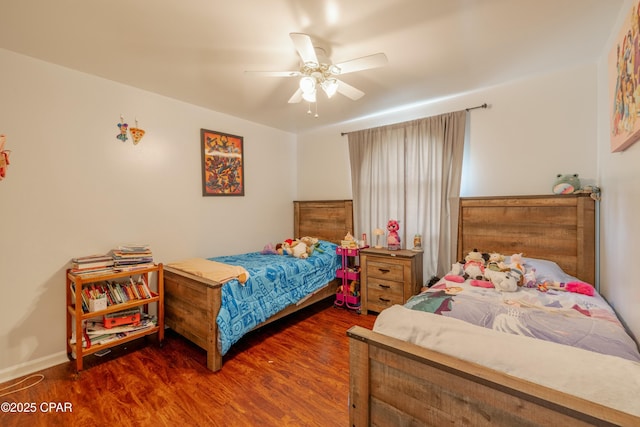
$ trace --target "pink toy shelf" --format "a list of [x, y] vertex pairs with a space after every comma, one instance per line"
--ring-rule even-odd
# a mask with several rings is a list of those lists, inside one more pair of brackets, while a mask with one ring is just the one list
[[343, 307], [360, 313], [360, 285], [359, 283], [360, 269], [356, 262], [359, 258], [359, 248], [351, 248], [337, 247], [336, 252], [342, 259], [341, 267], [336, 272], [336, 277], [342, 280], [342, 285], [337, 289], [336, 298], [334, 304], [335, 307]]

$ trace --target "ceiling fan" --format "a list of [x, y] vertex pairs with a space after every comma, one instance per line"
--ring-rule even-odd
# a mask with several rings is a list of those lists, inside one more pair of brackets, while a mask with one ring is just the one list
[[301, 33], [289, 33], [301, 60], [300, 69], [291, 71], [247, 71], [254, 74], [273, 77], [300, 77], [298, 88], [288, 101], [290, 103], [298, 103], [303, 100], [315, 104], [318, 87], [322, 89], [330, 99], [335, 93], [339, 93], [353, 100], [357, 100], [363, 96], [364, 92], [340, 80], [338, 76], [354, 72], [383, 66], [388, 63], [385, 53], [379, 53], [358, 58], [335, 64], [327, 57], [325, 51], [321, 48], [314, 46], [309, 35]]

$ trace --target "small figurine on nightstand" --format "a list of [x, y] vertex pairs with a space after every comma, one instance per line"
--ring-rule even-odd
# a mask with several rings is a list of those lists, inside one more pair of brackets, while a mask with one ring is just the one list
[[413, 241], [414, 247], [410, 250], [417, 252], [421, 252], [423, 251], [422, 244], [422, 239], [420, 234], [416, 234]]
[[402, 247], [400, 244], [401, 240], [398, 233], [399, 225], [398, 221], [394, 220], [389, 220], [387, 225], [387, 229], [389, 232], [387, 239], [388, 250], [398, 250]]

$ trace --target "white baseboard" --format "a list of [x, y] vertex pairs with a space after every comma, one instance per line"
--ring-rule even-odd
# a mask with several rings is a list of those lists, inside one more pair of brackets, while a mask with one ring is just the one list
[[0, 383], [2, 383], [31, 374], [35, 373], [39, 371], [62, 363], [69, 362], [66, 351], [58, 353], [34, 360], [16, 365], [0, 370]]

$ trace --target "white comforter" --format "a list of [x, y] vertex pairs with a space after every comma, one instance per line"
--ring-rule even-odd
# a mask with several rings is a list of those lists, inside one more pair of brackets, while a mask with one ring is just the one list
[[640, 363], [614, 356], [606, 355], [524, 336], [507, 334], [467, 323], [460, 320], [409, 309], [397, 304], [381, 312], [376, 320], [373, 331], [413, 343], [449, 355], [494, 369], [522, 379], [558, 390], [640, 417]]

